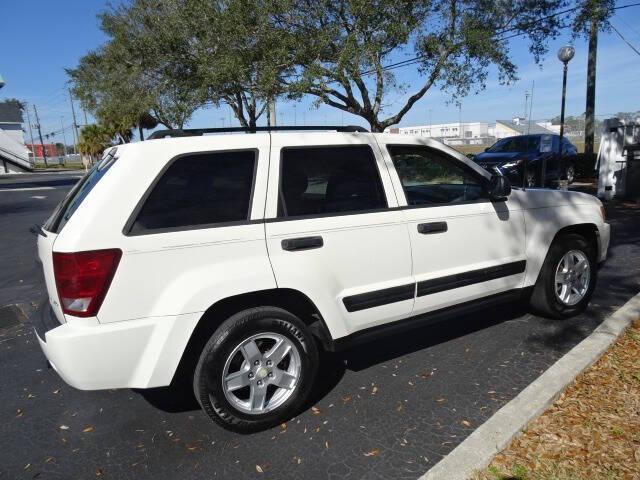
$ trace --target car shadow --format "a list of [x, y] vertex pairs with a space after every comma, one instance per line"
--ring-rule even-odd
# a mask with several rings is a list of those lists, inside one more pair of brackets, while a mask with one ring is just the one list
[[381, 363], [453, 340], [507, 321], [516, 319], [527, 313], [526, 305], [522, 300], [485, 308], [481, 308], [471, 313], [413, 329], [397, 334], [382, 337], [354, 347], [348, 350], [334, 354], [340, 358], [347, 369], [354, 371], [360, 371]]
[[[514, 302], [484, 309], [449, 320], [420, 327], [395, 335], [373, 340], [340, 352], [320, 351], [320, 368], [311, 393], [300, 411], [305, 411], [322, 400], [339, 384], [347, 369], [353, 371], [360, 371], [395, 358], [410, 354], [492, 326], [506, 321], [515, 319], [526, 313], [525, 305], [521, 302]], [[193, 386], [181, 376], [169, 386], [149, 389], [133, 389], [150, 404], [156, 408], [169, 413], [176, 413], [198, 410], [200, 407], [193, 393]]]

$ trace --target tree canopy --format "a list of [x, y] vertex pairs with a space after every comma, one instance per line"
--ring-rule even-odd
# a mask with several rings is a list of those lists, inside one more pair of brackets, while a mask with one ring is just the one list
[[[559, 15], [570, 0], [515, 0], [507, 2], [488, 0], [133, 0], [100, 14], [101, 26], [109, 38], [105, 45], [84, 57], [77, 68], [68, 70], [77, 96], [101, 121], [139, 126], [142, 115], [149, 114], [165, 126], [181, 128], [197, 108], [207, 105], [229, 105], [242, 126], [255, 126], [272, 98], [283, 96], [296, 100], [307, 94], [315, 98], [317, 106], [323, 103], [364, 118], [376, 132], [398, 122], [434, 86], [449, 93], [453, 101], [484, 88], [490, 72], [496, 72], [500, 82], [508, 83], [518, 79], [509, 41], [514, 35], [526, 39], [531, 56], [537, 63], [547, 50], [547, 42], [557, 36], [563, 27], [583, 25], [579, 17], [591, 3], [605, 4], [612, 0], [587, 0], [577, 16]], [[411, 67], [420, 80], [412, 86], [402, 81], [398, 74], [400, 67]], [[391, 104], [390, 95], [401, 98]]]
[[[517, 69], [511, 58], [507, 36], [515, 34], [528, 38], [530, 52], [537, 62], [546, 51], [546, 42], [558, 35], [562, 19], [551, 15], [564, 5], [564, 0], [516, 0], [508, 3], [484, 0], [291, 0], [291, 6], [278, 23], [282, 29], [299, 37], [298, 76], [288, 84], [291, 91], [315, 96], [318, 101], [365, 118], [376, 132], [400, 121], [416, 102], [435, 86], [449, 92], [454, 100], [484, 88], [491, 66], [496, 69], [501, 82], [513, 82], [517, 77]], [[397, 80], [395, 67], [412, 65], [422, 77], [419, 85], [411, 87]], [[391, 90], [398, 90], [405, 95], [396, 109], [384, 102]]]

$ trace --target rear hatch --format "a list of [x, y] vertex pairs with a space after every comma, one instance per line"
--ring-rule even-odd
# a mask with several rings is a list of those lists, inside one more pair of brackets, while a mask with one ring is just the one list
[[62, 324], [66, 320], [59, 301], [53, 265], [53, 254], [55, 241], [67, 222], [89, 195], [91, 191], [117, 159], [117, 147], [112, 147], [106, 151], [101, 160], [72, 188], [68, 194], [56, 208], [53, 213], [40, 229], [38, 239], [38, 257], [42, 265], [49, 300], [56, 317]]

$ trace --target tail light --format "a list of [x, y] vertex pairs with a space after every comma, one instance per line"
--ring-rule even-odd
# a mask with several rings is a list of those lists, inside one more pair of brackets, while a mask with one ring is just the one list
[[59, 299], [64, 313], [80, 317], [88, 317], [96, 315], [108, 290], [120, 260], [122, 253], [121, 249], [106, 249], [100, 250], [79, 252], [75, 253], [53, 253], [53, 261], [55, 280]]

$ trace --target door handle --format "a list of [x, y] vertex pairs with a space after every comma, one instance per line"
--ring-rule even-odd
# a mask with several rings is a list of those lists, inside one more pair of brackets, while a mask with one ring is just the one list
[[422, 223], [417, 225], [417, 229], [420, 234], [426, 234], [443, 233], [447, 231], [448, 227], [446, 222], [433, 222], [429, 223]]
[[323, 238], [320, 236], [311, 236], [309, 237], [302, 237], [282, 240], [281, 245], [283, 250], [290, 251], [297, 251], [314, 249], [323, 247]]

